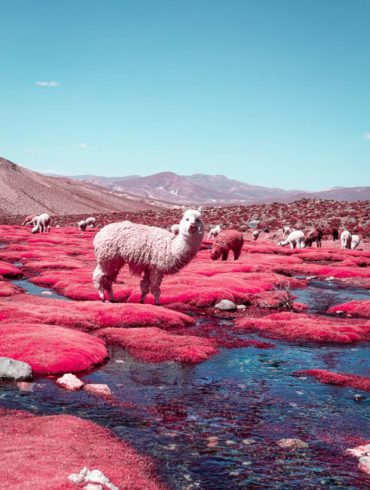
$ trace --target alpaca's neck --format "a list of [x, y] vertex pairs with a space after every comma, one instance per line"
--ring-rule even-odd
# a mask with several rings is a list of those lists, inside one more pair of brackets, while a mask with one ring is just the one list
[[191, 261], [198, 251], [200, 247], [202, 239], [202, 234], [196, 234], [189, 236], [178, 234], [171, 242], [171, 257], [168, 266], [172, 270], [168, 272], [175, 272], [179, 270]]

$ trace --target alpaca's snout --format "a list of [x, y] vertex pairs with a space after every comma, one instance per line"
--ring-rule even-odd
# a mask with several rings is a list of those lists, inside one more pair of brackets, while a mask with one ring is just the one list
[[195, 223], [191, 223], [189, 226], [189, 231], [190, 233], [194, 233], [197, 229], [197, 225]]

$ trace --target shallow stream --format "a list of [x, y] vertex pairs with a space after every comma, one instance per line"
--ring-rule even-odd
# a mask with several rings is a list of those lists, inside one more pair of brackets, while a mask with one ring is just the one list
[[[1, 385], [0, 404], [5, 407], [23, 409], [40, 414], [70, 413], [110, 428], [119, 437], [129, 442], [140, 451], [153, 457], [159, 475], [170, 489], [203, 489], [207, 490], [276, 488], [283, 489], [308, 489], [327, 488], [364, 489], [370, 487], [370, 478], [357, 470], [357, 459], [344, 455], [344, 449], [357, 445], [358, 438], [370, 439], [370, 395], [361, 402], [354, 401], [355, 390], [321, 384], [311, 379], [292, 376], [296, 370], [318, 368], [369, 376], [370, 346], [366, 344], [346, 346], [301, 345], [272, 341], [276, 349], [263, 350], [252, 348], [222, 349], [219, 355], [197, 366], [186, 366], [175, 363], [150, 364], [137, 361], [120, 348], [111, 348], [109, 362], [94, 372], [81, 376], [83, 380], [108, 384], [113, 393], [113, 401], [102, 399], [86, 392], [68, 392], [57, 387], [52, 379], [44, 378], [36, 379], [32, 392], [22, 392], [12, 383]], [[368, 290], [343, 289], [336, 285], [312, 281], [308, 289], [294, 292], [302, 302], [309, 303], [311, 312], [324, 313], [329, 306], [351, 299], [369, 297]], [[296, 450], [281, 449], [276, 443], [280, 438], [298, 438], [309, 444], [307, 448]], [[33, 294], [42, 294], [45, 289], [14, 281]]]

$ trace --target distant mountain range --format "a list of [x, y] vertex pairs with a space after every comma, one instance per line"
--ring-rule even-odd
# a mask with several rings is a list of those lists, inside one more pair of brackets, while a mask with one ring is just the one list
[[47, 176], [28, 169], [0, 157], [0, 215], [25, 215], [44, 212], [52, 214], [64, 215], [90, 213], [106, 213], [128, 211], [139, 211], [157, 208], [156, 203], [142, 198], [123, 193], [119, 196], [108, 189], [96, 186], [87, 182], [83, 182], [65, 177]]
[[91, 175], [74, 176], [73, 178], [92, 184], [104, 187], [115, 193], [129, 193], [147, 199], [153, 199], [175, 204], [200, 204], [217, 206], [222, 205], [245, 204], [255, 204], [269, 202], [277, 202], [286, 203], [305, 198], [312, 198], [349, 201], [370, 200], [370, 187], [335, 188], [317, 192], [309, 192], [298, 190], [286, 190], [252, 185], [236, 180], [229, 179], [222, 175], [195, 174], [188, 176], [184, 176], [171, 172], [162, 172], [144, 177], [136, 175], [121, 177], [102, 177]]
[[311, 193], [295, 190], [287, 190], [251, 185], [219, 175], [196, 174], [189, 176], [181, 176], [171, 172], [163, 172], [145, 177], [135, 175], [124, 177], [101, 177], [90, 175], [67, 177], [44, 175], [21, 166], [0, 157], [0, 215], [25, 215], [35, 213], [47, 212], [51, 214], [66, 215], [94, 213], [131, 212], [151, 210], [183, 204], [187, 205], [202, 204], [210, 206], [227, 206], [241, 204], [253, 204], [275, 202], [287, 203], [304, 198], [309, 198], [354, 201], [370, 200], [370, 187], [336, 188], [321, 192]]

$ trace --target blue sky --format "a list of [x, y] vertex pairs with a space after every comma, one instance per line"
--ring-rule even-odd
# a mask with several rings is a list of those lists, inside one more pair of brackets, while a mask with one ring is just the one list
[[1, 0], [0, 5], [0, 155], [34, 170], [72, 175], [89, 174], [116, 176], [172, 171], [182, 174], [200, 173], [221, 174], [250, 183], [275, 187], [315, 190], [336, 186], [370, 186], [370, 2], [366, 0], [155, 0], [118, 0]]

